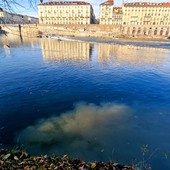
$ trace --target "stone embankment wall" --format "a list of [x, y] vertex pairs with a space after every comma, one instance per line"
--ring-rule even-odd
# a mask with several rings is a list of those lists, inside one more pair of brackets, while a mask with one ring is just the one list
[[26, 36], [30, 37], [34, 36], [34, 37], [39, 34], [39, 31], [37, 25], [34, 25], [30, 24], [26, 25], [10, 24], [1, 24], [0, 26], [0, 30], [2, 30], [4, 32], [9, 33], [15, 35], [22, 36]]
[[136, 26], [126, 26], [122, 27], [122, 34], [127, 35], [129, 35], [135, 37], [142, 37], [140, 36], [151, 38], [156, 38], [163, 37], [161, 38], [166, 37], [164, 38], [169, 37], [170, 37], [170, 27], [166, 26], [163, 27], [159, 26], [154, 26], [156, 25], [150, 26], [144, 26], [142, 27], [138, 26], [134, 25]]
[[121, 26], [102, 25], [93, 24], [89, 25], [47, 25], [49, 26], [43, 25], [38, 25], [38, 29], [44, 34], [51, 34], [66, 35], [70, 36], [87, 37], [97, 37], [108, 38], [112, 38], [120, 35], [121, 33]]
[[111, 38], [120, 38], [118, 37], [125, 38], [135, 37], [138, 38], [165, 38], [170, 37], [170, 28], [168, 27], [157, 27], [153, 26], [141, 27], [134, 26], [128, 27], [123, 27], [119, 25], [100, 25], [96, 24], [86, 25], [51, 25], [31, 24], [24, 24], [26, 25], [21, 25], [21, 27], [18, 25], [0, 25], [0, 29], [7, 32], [12, 34], [26, 36], [30, 37], [34, 37], [41, 34], [46, 35], [52, 34], [59, 35], [75, 36], [82, 37], [90, 37]]
[[91, 25], [42, 25], [38, 24], [36, 25], [30, 24], [28, 25], [21, 25], [21, 33], [20, 30], [19, 25], [0, 25], [1, 30], [3, 30], [9, 33], [11, 33], [17, 35], [28, 36], [28, 37], [32, 36], [36, 36], [41, 34], [46, 35], [52, 34], [59, 35], [75, 36], [84, 37], [96, 37], [109, 38], [113, 38], [119, 36], [121, 33], [121, 26], [115, 26], [107, 25], [109, 26], [101, 25], [95, 25], [97, 24]]

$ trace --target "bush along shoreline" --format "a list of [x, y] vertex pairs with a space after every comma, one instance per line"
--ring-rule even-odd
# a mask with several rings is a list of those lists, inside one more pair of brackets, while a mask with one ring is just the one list
[[4, 149], [0, 150], [0, 170], [134, 170], [131, 166], [121, 165], [117, 163], [109, 162], [94, 162], [86, 163], [82, 160], [78, 159], [72, 159], [65, 155], [61, 157], [55, 156], [50, 156], [50, 157], [46, 155], [44, 156], [32, 156], [26, 152], [15, 150], [7, 150]]

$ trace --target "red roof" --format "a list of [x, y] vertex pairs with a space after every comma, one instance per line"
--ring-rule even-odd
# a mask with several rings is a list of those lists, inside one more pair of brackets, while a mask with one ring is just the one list
[[113, 0], [107, 0], [106, 2], [99, 4], [102, 5], [113, 5], [114, 4]]
[[170, 7], [170, 2], [157, 3], [143, 2], [136, 2], [132, 3], [125, 3], [124, 6], [127, 7]]
[[63, 6], [68, 5], [89, 5], [91, 4], [83, 1], [63, 1], [61, 2], [47, 2], [39, 4], [40, 6], [43, 5], [41, 6], [45, 6], [48, 5], [46, 6], [50, 5], [48, 6], [59, 5], [65, 5]]

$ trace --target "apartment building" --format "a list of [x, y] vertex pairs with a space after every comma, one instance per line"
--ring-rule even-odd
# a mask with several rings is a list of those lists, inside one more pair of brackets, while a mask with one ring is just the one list
[[6, 11], [1, 8], [0, 9], [0, 24], [37, 24], [38, 22], [38, 18], [30, 16], [18, 14], [12, 13]]
[[123, 15], [122, 8], [120, 7], [114, 7], [113, 9], [112, 22], [113, 25], [122, 25]]
[[122, 8], [118, 7], [114, 7], [114, 2], [113, 0], [109, 0], [101, 4], [100, 5], [100, 24], [107, 25], [121, 25], [122, 23], [123, 14], [122, 13]]
[[124, 3], [122, 8], [123, 14], [123, 23], [122, 21], [123, 29], [123, 33], [128, 34], [136, 35], [163, 36], [168, 37], [170, 34], [170, 3], [159, 3], [141, 2], [137, 2], [133, 3]]
[[123, 10], [123, 25], [140, 25], [145, 26], [149, 25], [166, 26], [170, 26], [170, 3], [153, 3], [141, 2], [137, 2], [135, 3], [125, 3], [122, 8]]
[[49, 2], [43, 3], [38, 5], [39, 19], [39, 23], [42, 24], [91, 24], [95, 22], [95, 17], [92, 6], [91, 4], [86, 2], [80, 1], [64, 1], [60, 2]]

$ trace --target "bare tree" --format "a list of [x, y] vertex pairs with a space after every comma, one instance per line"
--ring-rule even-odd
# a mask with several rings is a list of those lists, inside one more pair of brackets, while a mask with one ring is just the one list
[[[14, 14], [18, 14], [18, 10], [19, 12], [21, 8], [28, 10], [29, 9], [35, 9], [36, 12], [37, 10], [37, 3], [41, 3], [44, 1], [42, 0], [23, 0], [25, 1], [19, 0], [0, 0], [0, 10], [3, 10], [7, 12], [8, 13]], [[0, 24], [3, 24], [3, 27], [8, 28], [9, 31], [10, 29], [11, 34], [16, 35], [14, 36], [19, 36], [21, 39], [22, 41], [22, 37], [20, 23], [19, 26], [19, 33], [14, 31], [8, 26], [8, 22], [5, 21], [3, 17], [0, 17]], [[9, 47], [10, 47], [7, 40], [8, 40], [8, 32], [6, 32], [0, 25], [0, 44], [5, 45]], [[13, 20], [13, 18], [11, 17], [9, 17], [8, 20], [11, 24]], [[23, 24], [25, 20], [21, 18]], [[23, 5], [26, 3], [28, 5]], [[24, 23], [26, 24], [28, 23], [26, 22]], [[25, 34], [24, 36], [26, 36]]]
[[[11, 11], [15, 11], [15, 10], [19, 8], [17, 7], [27, 8], [20, 3], [16, 1], [18, 0], [0, 0], [0, 7], [6, 10]], [[28, 3], [29, 1], [29, 7], [34, 8], [35, 8], [37, 2], [43, 3], [42, 2], [44, 1], [42, 0], [27, 0]]]

